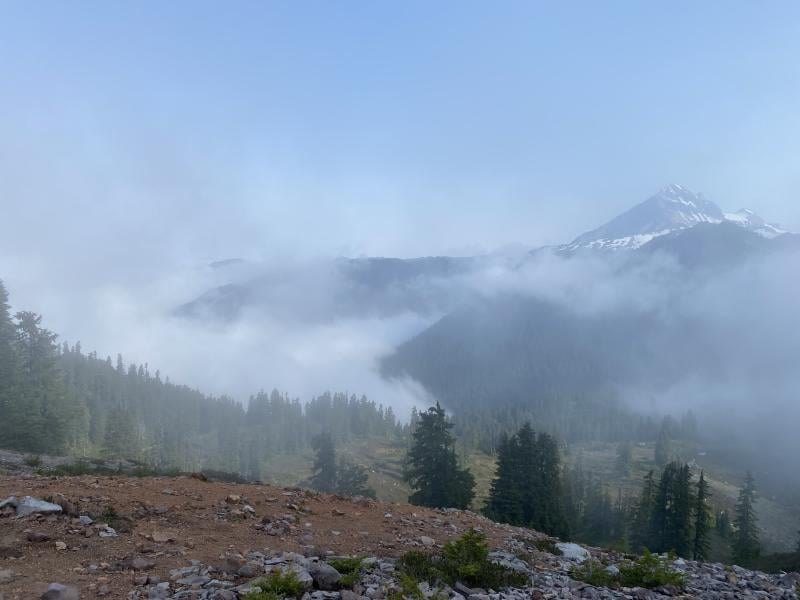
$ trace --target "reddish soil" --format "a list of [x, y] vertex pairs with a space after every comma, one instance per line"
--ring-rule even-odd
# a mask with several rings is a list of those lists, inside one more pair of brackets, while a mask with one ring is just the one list
[[[37, 598], [51, 581], [77, 586], [83, 598], [93, 598], [105, 592], [105, 598], [123, 598], [136, 587], [133, 570], [120, 570], [119, 562], [140, 556], [157, 564], [146, 572], [168, 582], [170, 569], [187, 566], [192, 558], [211, 565], [227, 554], [244, 554], [252, 550], [275, 552], [287, 550], [302, 552], [312, 545], [314, 554], [322, 556], [328, 551], [338, 555], [397, 556], [412, 547], [421, 545], [420, 536], [428, 536], [440, 544], [474, 526], [485, 532], [496, 548], [520, 530], [491, 522], [473, 513], [456, 511], [446, 513], [408, 505], [360, 501], [291, 488], [211, 482], [191, 478], [63, 477], [0, 477], [0, 498], [28, 495], [57, 502], [65, 500], [74, 508], [72, 515], [89, 515], [98, 523], [107, 522], [119, 530], [117, 538], [102, 538], [96, 526], [85, 527], [67, 515], [16, 518], [10, 510], [0, 513], [0, 571], [10, 569], [16, 574], [12, 581], [0, 584], [0, 596], [7, 600]], [[265, 519], [283, 525], [281, 534], [270, 535], [259, 528]], [[30, 531], [47, 535], [47, 541], [29, 541]], [[68, 548], [59, 550], [56, 542], [63, 542]], [[251, 515], [246, 505], [255, 509]]]

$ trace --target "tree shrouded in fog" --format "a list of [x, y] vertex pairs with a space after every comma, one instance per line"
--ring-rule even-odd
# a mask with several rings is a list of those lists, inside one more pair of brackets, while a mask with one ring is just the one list
[[419, 421], [413, 433], [413, 441], [406, 458], [404, 478], [413, 491], [408, 500], [413, 504], [441, 508], [448, 507], [465, 509], [469, 506], [474, 496], [475, 479], [466, 468], [461, 468], [455, 451], [455, 440], [451, 432], [453, 425], [448, 420], [442, 407], [438, 404], [419, 414]]
[[563, 501], [560, 458], [557, 445], [554, 439], [546, 433], [535, 434], [529, 424], [525, 424], [513, 437], [502, 439], [498, 450], [497, 469], [485, 511], [493, 519], [517, 525], [524, 525], [552, 535], [566, 536], [568, 530]]
[[760, 543], [759, 539], [760, 533], [757, 516], [755, 510], [755, 504], [757, 499], [755, 482], [752, 473], [748, 471], [745, 477], [745, 482], [739, 493], [735, 509], [734, 530], [732, 543], [733, 559], [744, 566], [760, 556]]
[[334, 492], [336, 487], [337, 475], [336, 454], [334, 444], [330, 433], [324, 433], [317, 436], [313, 441], [313, 445], [315, 453], [311, 483], [314, 488], [323, 492]]
[[711, 519], [710, 510], [708, 503], [711, 496], [709, 485], [706, 480], [704, 471], [701, 471], [696, 493], [695, 500], [694, 538], [693, 551], [693, 559], [700, 561], [708, 559], [710, 548]]

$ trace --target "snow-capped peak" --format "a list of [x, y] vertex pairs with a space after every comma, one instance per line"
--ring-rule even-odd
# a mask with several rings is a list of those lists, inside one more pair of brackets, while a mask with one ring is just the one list
[[576, 238], [572, 243], [559, 247], [558, 252], [570, 254], [583, 249], [617, 250], [638, 248], [656, 238], [683, 229], [691, 228], [702, 223], [717, 224], [728, 221], [767, 238], [773, 238], [787, 232], [776, 225], [770, 224], [749, 209], [743, 209], [734, 213], [725, 213], [714, 203], [706, 199], [702, 194], [696, 193], [680, 185], [672, 183], [667, 185], [654, 195], [600, 227]]
[[714, 203], [678, 184], [670, 184], [640, 204], [625, 212], [601, 227], [580, 236], [563, 249], [569, 253], [583, 248], [610, 249], [616, 250], [637, 248], [657, 237], [679, 229], [691, 227], [700, 223], [721, 223], [725, 218], [721, 209]]
[[725, 219], [746, 229], [754, 232], [767, 238], [773, 238], [788, 232], [775, 224], [768, 223], [761, 217], [749, 209], [743, 208], [736, 212], [725, 214]]

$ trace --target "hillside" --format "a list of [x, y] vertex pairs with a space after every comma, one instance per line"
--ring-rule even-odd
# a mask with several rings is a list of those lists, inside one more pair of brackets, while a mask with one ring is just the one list
[[[55, 590], [42, 598], [108, 597], [113, 598], [189, 598], [228, 599], [244, 598], [254, 578], [274, 568], [291, 570], [315, 589], [314, 598], [355, 600], [363, 594], [374, 600], [401, 588], [394, 560], [413, 548], [431, 552], [475, 527], [486, 534], [490, 547], [502, 553], [490, 555], [522, 574], [528, 583], [517, 592], [508, 591], [503, 597], [618, 598], [662, 598], [683, 593], [667, 585], [652, 591], [634, 587], [608, 591], [570, 578], [587, 556], [610, 565], [624, 565], [626, 559], [617, 553], [566, 545], [558, 548], [534, 531], [497, 524], [469, 512], [432, 510], [401, 504], [328, 496], [294, 488], [218, 483], [191, 478], [25, 477], [0, 477], [0, 497], [30, 495], [58, 503], [57, 514], [16, 516], [6, 501], [0, 511], [0, 592], [6, 600], [37, 598], [49, 585]], [[721, 566], [677, 560], [670, 567], [686, 575], [685, 597], [762, 597], [795, 599], [796, 576], [766, 576], [736, 567], [727, 573]], [[345, 587], [327, 565], [303, 557], [326, 557], [352, 555], [365, 558], [361, 572], [346, 585], [354, 590], [333, 591]], [[482, 591], [459, 586], [453, 597], [487, 598]]]

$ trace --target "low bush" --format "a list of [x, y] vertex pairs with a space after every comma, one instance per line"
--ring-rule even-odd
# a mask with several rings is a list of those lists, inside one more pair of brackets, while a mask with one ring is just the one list
[[539, 551], [543, 552], [547, 552], [551, 554], [559, 556], [563, 554], [561, 550], [556, 546], [555, 540], [549, 538], [545, 538], [534, 541], [534, 545]]
[[276, 570], [264, 577], [251, 582], [251, 586], [259, 588], [260, 591], [251, 591], [243, 598], [246, 600], [282, 600], [288, 597], [298, 598], [302, 596], [304, 592], [303, 586], [299, 581], [296, 574], [290, 571], [284, 572]]
[[572, 569], [571, 574], [573, 578], [597, 587], [616, 588], [622, 586], [652, 589], [667, 585], [683, 588], [685, 584], [685, 575], [671, 568], [666, 560], [645, 550], [643, 555], [637, 561], [628, 561], [620, 565], [618, 574], [609, 572], [605, 565], [595, 560], [588, 561]]
[[341, 557], [331, 559], [327, 561], [329, 565], [336, 569], [342, 576], [340, 581], [340, 585], [345, 588], [352, 588], [359, 580], [361, 575], [362, 559], [355, 557]]
[[685, 585], [685, 575], [671, 568], [665, 560], [645, 550], [643, 555], [638, 561], [621, 564], [619, 578], [621, 585], [629, 587], [642, 587], [650, 589], [666, 585], [671, 585], [681, 588]]
[[401, 573], [416, 582], [426, 581], [432, 584], [444, 583], [450, 585], [460, 582], [468, 586], [497, 589], [523, 586], [529, 581], [525, 575], [494, 563], [488, 559], [489, 550], [486, 537], [472, 528], [460, 538], [446, 544], [440, 553], [431, 553], [411, 550], [398, 560], [398, 566]]
[[30, 467], [39, 467], [42, 463], [41, 457], [37, 455], [27, 455], [24, 459], [25, 464]]
[[609, 588], [618, 586], [618, 580], [616, 576], [608, 571], [606, 565], [596, 560], [588, 560], [583, 563], [573, 568], [570, 575], [575, 579], [596, 587], [607, 587]]

